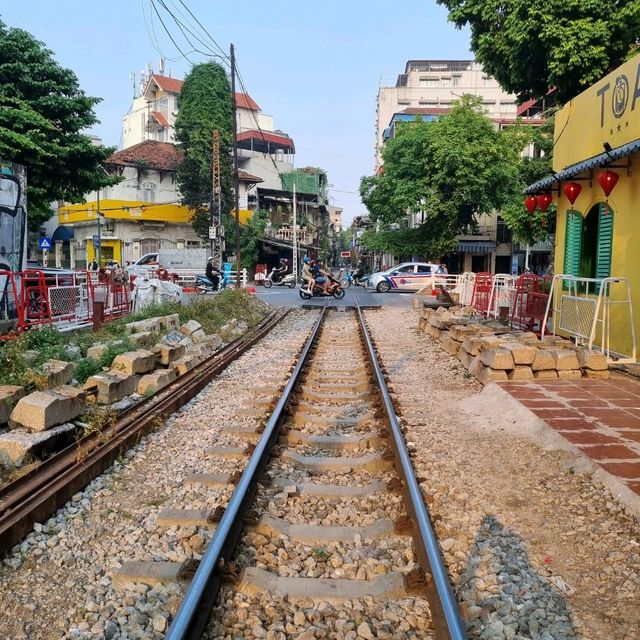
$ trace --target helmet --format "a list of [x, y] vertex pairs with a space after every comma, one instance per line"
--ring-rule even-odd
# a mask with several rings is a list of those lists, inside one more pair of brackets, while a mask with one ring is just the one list
[[215, 257], [211, 256], [207, 258], [207, 262], [209, 262], [215, 259], [213, 258]]
[[284, 264], [288, 264], [288, 259], [284, 258], [283, 258], [279, 261]]
[[310, 256], [304, 256], [303, 261], [305, 264], [309, 264], [311, 261], [312, 260], [308, 257]]

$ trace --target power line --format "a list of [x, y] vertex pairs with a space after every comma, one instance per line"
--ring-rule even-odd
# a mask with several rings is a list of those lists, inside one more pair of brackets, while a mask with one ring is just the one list
[[162, 26], [170, 39], [178, 51], [182, 54], [183, 58], [187, 60], [193, 64], [193, 62], [182, 50], [178, 45], [171, 33], [165, 24], [155, 4], [154, 0], [150, 0], [151, 6], [159, 19]]
[[178, 0], [180, 3], [187, 11], [206, 35], [207, 35], [216, 48], [220, 51], [221, 55], [225, 60], [229, 60], [227, 53], [223, 50], [213, 37], [188, 7], [183, 0]]

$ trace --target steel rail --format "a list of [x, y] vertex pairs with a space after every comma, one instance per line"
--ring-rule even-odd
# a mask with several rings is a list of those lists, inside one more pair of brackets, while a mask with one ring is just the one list
[[207, 623], [222, 581], [221, 572], [226, 564], [231, 558], [240, 536], [245, 517], [254, 499], [259, 479], [269, 462], [271, 451], [278, 438], [280, 425], [285, 416], [285, 409], [326, 316], [328, 307], [325, 305], [306, 342], [290, 377], [245, 468], [194, 576], [164, 640], [199, 639]]
[[430, 587], [431, 595], [430, 602], [437, 638], [456, 640], [467, 640], [465, 626], [458, 608], [439, 547], [436, 535], [416, 477], [400, 424], [367, 326], [356, 296], [354, 300], [361, 330], [367, 349], [371, 365], [381, 394], [391, 433], [397, 472], [404, 484], [405, 506], [412, 515], [414, 523], [414, 538], [417, 555], [426, 574], [431, 576], [435, 587], [435, 594]]
[[245, 337], [239, 338], [216, 352], [193, 369], [123, 413], [117, 422], [103, 431], [90, 433], [44, 462], [31, 472], [0, 489], [0, 553], [7, 551], [21, 540], [32, 529], [34, 524], [48, 517], [107, 468], [120, 455], [136, 444], [141, 437], [154, 429], [159, 419], [163, 419], [180, 408], [196, 395], [219, 373], [265, 335], [288, 314], [286, 310], [281, 312], [274, 312], [258, 324], [252, 333]]

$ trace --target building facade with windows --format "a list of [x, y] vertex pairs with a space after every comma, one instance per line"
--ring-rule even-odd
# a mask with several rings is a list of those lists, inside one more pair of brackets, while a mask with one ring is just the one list
[[[581, 278], [627, 278], [631, 286], [636, 335], [640, 337], [640, 271], [637, 254], [640, 220], [638, 209], [640, 202], [640, 56], [639, 54], [573, 99], [558, 112], [555, 120], [553, 174], [528, 187], [526, 194], [552, 193], [557, 202], [556, 236], [554, 262], [555, 273], [572, 275]], [[630, 353], [630, 335], [625, 304], [611, 306], [610, 348], [615, 352], [626, 354]], [[608, 197], [601, 185], [605, 172], [609, 172], [607, 179], [615, 184]], [[568, 185], [580, 194], [572, 205], [565, 191]]]
[[379, 86], [377, 98], [376, 125], [376, 171], [381, 165], [381, 150], [384, 143], [384, 135], [394, 114], [409, 108], [442, 109], [449, 109], [452, 103], [464, 94], [479, 95], [490, 118], [515, 118], [517, 111], [516, 96], [505, 92], [500, 86], [497, 81], [483, 71], [482, 66], [472, 60], [410, 60], [406, 62], [405, 72], [397, 76], [394, 86]]

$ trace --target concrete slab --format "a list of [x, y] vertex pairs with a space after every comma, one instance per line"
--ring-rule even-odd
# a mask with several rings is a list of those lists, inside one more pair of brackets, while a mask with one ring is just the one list
[[212, 458], [237, 459], [242, 459], [248, 456], [249, 452], [248, 448], [244, 447], [212, 447], [205, 449], [205, 457]]
[[310, 388], [306, 388], [303, 386], [301, 390], [301, 397], [305, 399], [323, 403], [336, 404], [343, 404], [347, 402], [352, 402], [369, 399], [371, 397], [369, 393], [365, 392], [347, 393], [326, 393], [318, 392]]
[[327, 471], [342, 472], [346, 473], [353, 470], [365, 470], [373, 472], [387, 470], [391, 470], [393, 465], [391, 460], [385, 460], [380, 453], [376, 452], [357, 457], [349, 457], [341, 456], [337, 457], [323, 456], [305, 456], [291, 450], [287, 450], [282, 453], [282, 458], [291, 461], [296, 467], [317, 473], [322, 473]]
[[382, 440], [377, 434], [372, 432], [356, 435], [334, 436], [313, 435], [296, 430], [290, 430], [283, 439], [290, 444], [302, 444], [325, 449], [338, 450], [349, 450], [370, 448], [374, 448], [382, 444]]
[[215, 524], [212, 519], [212, 512], [205, 510], [175, 509], [165, 509], [159, 513], [156, 519], [156, 524], [163, 527], [184, 526], [190, 526], [214, 528]]
[[189, 579], [183, 575], [185, 563], [175, 562], [131, 561], [123, 564], [123, 566], [112, 575], [112, 585], [115, 590], [121, 590], [134, 583], [138, 583], [145, 584], [152, 587], [166, 584], [170, 584], [178, 582], [185, 582]]
[[[306, 483], [300, 483], [296, 484], [297, 494], [302, 495], [311, 495], [321, 497], [351, 497], [368, 496], [388, 491], [386, 483], [382, 481], [374, 481], [362, 487], [347, 485], [345, 486], [341, 485]], [[284, 488], [292, 485], [291, 480], [287, 478], [275, 478], [274, 481], [275, 486]]]
[[224, 434], [231, 435], [240, 439], [245, 440], [251, 442], [257, 442], [262, 434], [262, 432], [258, 432], [255, 428], [247, 427], [227, 427], [223, 427], [221, 432]]
[[238, 590], [246, 594], [265, 592], [278, 596], [286, 596], [291, 601], [309, 599], [333, 602], [361, 599], [369, 597], [379, 600], [387, 600], [391, 598], [403, 598], [411, 595], [405, 584], [404, 576], [397, 572], [387, 573], [373, 580], [326, 579], [322, 578], [295, 578], [281, 577], [264, 570], [254, 567], [249, 567], [244, 570]]
[[293, 422], [297, 425], [311, 424], [319, 426], [356, 426], [364, 424], [372, 419], [373, 415], [364, 415], [356, 417], [334, 417], [323, 415], [319, 415], [308, 413], [301, 411], [296, 411], [293, 416]]

